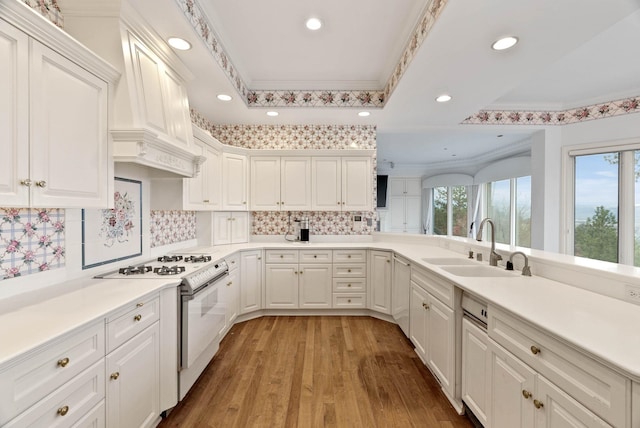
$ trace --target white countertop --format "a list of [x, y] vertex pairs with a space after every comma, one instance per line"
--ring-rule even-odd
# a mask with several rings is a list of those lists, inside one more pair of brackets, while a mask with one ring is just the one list
[[[525, 277], [516, 273], [508, 277], [459, 277], [449, 273], [437, 266], [424, 262], [421, 258], [438, 257], [465, 257], [459, 253], [439, 247], [416, 243], [374, 241], [347, 243], [315, 243], [311, 244], [264, 242], [217, 246], [206, 250], [219, 260], [241, 250], [267, 249], [357, 248], [391, 250], [430, 270], [489, 303], [505, 309], [562, 340], [586, 352], [604, 363], [635, 380], [640, 382], [640, 306], [540, 277]], [[144, 280], [112, 279], [108, 280], [88, 279], [91, 285], [32, 306], [28, 306], [0, 316], [0, 363], [97, 318], [103, 317], [120, 306], [164, 287], [177, 285], [175, 280], [154, 279]], [[195, 252], [203, 252], [203, 247]]]

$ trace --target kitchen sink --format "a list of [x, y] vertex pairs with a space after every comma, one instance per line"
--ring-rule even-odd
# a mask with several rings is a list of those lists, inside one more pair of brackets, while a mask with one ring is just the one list
[[440, 268], [456, 276], [467, 277], [512, 277], [516, 275], [513, 271], [507, 271], [499, 267], [481, 266], [477, 265], [475, 266], [444, 266]]
[[422, 260], [426, 262], [431, 264], [443, 266], [448, 265], [448, 266], [471, 265], [476, 265], [480, 262], [475, 261], [471, 259], [463, 258], [450, 257], [448, 258], [422, 258]]

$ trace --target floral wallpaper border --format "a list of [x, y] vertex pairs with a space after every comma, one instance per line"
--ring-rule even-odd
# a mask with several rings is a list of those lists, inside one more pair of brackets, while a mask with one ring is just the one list
[[194, 239], [196, 239], [196, 211], [186, 211], [172, 210], [168, 211], [158, 210], [152, 210], [150, 216], [151, 248], [153, 248]]
[[383, 89], [356, 90], [284, 90], [280, 91], [270, 90], [250, 90], [246, 85], [223, 46], [211, 23], [196, 0], [175, 0], [183, 12], [190, 24], [206, 45], [210, 53], [223, 70], [245, 102], [250, 107], [365, 107], [382, 108], [401, 78], [442, 11], [448, 0], [429, 0], [423, 16], [419, 21], [408, 42], [399, 61]]
[[557, 111], [496, 110], [483, 110], [465, 119], [461, 124], [488, 125], [565, 125], [640, 112], [640, 96], [632, 97], [565, 110]]
[[61, 209], [32, 209], [0, 208], [0, 280], [12, 278], [40, 272], [65, 266], [65, 211]]

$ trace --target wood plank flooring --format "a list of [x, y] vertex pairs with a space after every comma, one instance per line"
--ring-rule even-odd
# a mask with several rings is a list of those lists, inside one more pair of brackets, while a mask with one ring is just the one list
[[176, 427], [398, 427], [473, 427], [469, 420], [455, 412], [441, 391], [437, 383], [415, 353], [411, 344], [397, 325], [369, 317], [264, 317], [234, 325], [221, 344], [219, 352], [189, 393], [159, 426], [163, 428]]

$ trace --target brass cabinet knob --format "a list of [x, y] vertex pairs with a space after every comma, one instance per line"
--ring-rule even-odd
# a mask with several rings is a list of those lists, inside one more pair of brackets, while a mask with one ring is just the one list
[[139, 321], [142, 319], [142, 315], [140, 314], [138, 314], [134, 316], [134, 321], [138, 322]]
[[429, 309], [429, 305], [425, 302], [423, 302], [422, 305], [425, 310], [428, 310]]
[[111, 380], [116, 380], [118, 379], [120, 374], [118, 373], [120, 372], [115, 372], [111, 374], [110, 377]]
[[348, 254], [348, 258], [351, 258], [353, 256], [349, 255]]
[[259, 257], [258, 256], [257, 260], [261, 260], [263, 258]]
[[536, 408], [539, 409], [543, 408], [544, 406], [543, 402], [540, 401], [536, 399], [534, 399], [533, 403]]
[[277, 205], [281, 204], [279, 203], [281, 202], [276, 202]]
[[352, 287], [352, 284], [350, 283], [346, 286], [348, 287]]
[[225, 285], [230, 286], [232, 285], [232, 281], [229, 282]]
[[298, 272], [296, 271], [294, 271], [294, 274], [298, 274]]
[[70, 361], [69, 358], [65, 357], [57, 361], [57, 365], [60, 367], [66, 367]]
[[388, 259], [385, 261], [388, 263], [390, 263], [390, 260]]
[[351, 303], [351, 299], [348, 299], [348, 303]]
[[40, 180], [35, 182], [36, 186], [41, 188], [45, 188], [47, 185], [46, 181], [42, 180]]
[[211, 201], [207, 199], [202, 201], [204, 202], [202, 203], [208, 203]]
[[69, 410], [69, 406], [65, 406], [67, 405], [64, 406], [59, 408], [58, 407], [57, 414], [61, 416], [65, 416], [67, 414]]
[[532, 393], [526, 390], [522, 390], [522, 394], [525, 399], [527, 399], [531, 398], [532, 394]]
[[283, 201], [279, 202], [283, 205], [286, 203]]
[[136, 307], [139, 307], [137, 308], [144, 306], [144, 303], [142, 302], [138, 303], [137, 302]]
[[317, 258], [317, 255], [312, 256], [315, 258]]
[[530, 349], [533, 354], [536, 355], [540, 353], [541, 351], [542, 350], [534, 345], [532, 345]]
[[242, 204], [245, 205], [248, 203], [245, 201], [243, 201]]
[[25, 179], [20, 181], [20, 184], [24, 186], [29, 187], [33, 184], [32, 180], [28, 179]]
[[348, 269], [348, 271], [350, 274], [352, 270], [350, 269]]
[[283, 258], [285, 256], [281, 255], [280, 254], [280, 258]]
[[302, 269], [301, 271], [299, 271], [300, 274], [304, 274], [303, 273]]

